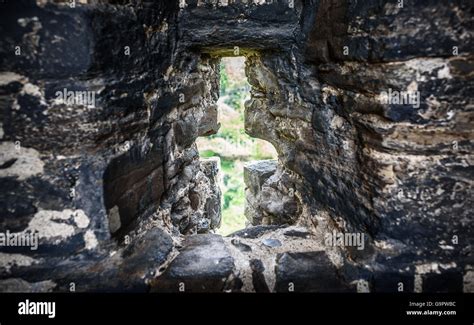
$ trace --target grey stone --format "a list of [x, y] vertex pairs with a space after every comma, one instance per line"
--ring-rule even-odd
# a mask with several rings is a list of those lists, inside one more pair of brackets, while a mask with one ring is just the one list
[[307, 238], [308, 238], [312, 235], [308, 232], [295, 230], [290, 230], [285, 232], [284, 231], [284, 235], [290, 237]]
[[218, 292], [223, 290], [224, 286], [234, 267], [234, 262], [221, 236], [209, 234], [205, 235], [194, 235], [187, 238], [183, 249], [167, 268], [165, 273], [154, 280], [151, 286], [152, 291], [161, 292], [179, 292], [181, 287], [187, 292]]
[[0, 292], [3, 293], [9, 292], [10, 293], [16, 293], [39, 292], [50, 292], [57, 286], [53, 281], [47, 280], [39, 282], [34, 283], [30, 283], [22, 279], [18, 278], [12, 278], [4, 280], [0, 280]]
[[[147, 290], [148, 275], [167, 261], [181, 237], [210, 232], [220, 225], [220, 196], [215, 168], [200, 161], [195, 138], [212, 134], [218, 129], [216, 101], [219, 95], [219, 56], [234, 55], [235, 45], [246, 58], [246, 72], [252, 95], [245, 105], [245, 133], [270, 142], [279, 152], [278, 162], [267, 163], [246, 172], [246, 216], [251, 225], [264, 225], [235, 233], [232, 237], [257, 238], [285, 224], [341, 224], [349, 231], [366, 233], [368, 241], [363, 252], [341, 247], [344, 266], [351, 260], [351, 280], [371, 279], [375, 291], [391, 291], [397, 278], [410, 282], [415, 270], [399, 271], [417, 263], [457, 266], [422, 276], [422, 291], [461, 291], [460, 277], [472, 264], [473, 213], [472, 178], [472, 53], [471, 1], [416, 1], [400, 10], [394, 2], [368, 1], [296, 1], [292, 9], [285, 0], [262, 4], [239, 2], [217, 7], [212, 1], [189, 1], [184, 9], [169, 1], [95, 1], [72, 8], [50, 1], [17, 0], [1, 4], [0, 73], [1, 112], [0, 117], [0, 231], [20, 231], [37, 227], [42, 234], [38, 251], [28, 251], [23, 260], [35, 262], [12, 266], [4, 261], [16, 256], [3, 256], [2, 280], [21, 279], [31, 284], [50, 280], [57, 284], [54, 290], [64, 290], [68, 280], [77, 280], [85, 290]], [[231, 262], [218, 238], [194, 244], [188, 242], [173, 271], [161, 270], [162, 277], [185, 273], [185, 256], [195, 265], [208, 266], [190, 285], [197, 290], [241, 290], [243, 280], [229, 274], [229, 283], [219, 278], [229, 272]], [[297, 290], [321, 291], [337, 289], [338, 279], [330, 278], [332, 268], [323, 256], [287, 254], [279, 257], [277, 289], [284, 291], [288, 278], [296, 278]], [[64, 91], [95, 93], [93, 106], [66, 102], [56, 95]], [[419, 104], [386, 102], [382, 95], [390, 90], [419, 94]], [[212, 269], [205, 250], [214, 248], [224, 260], [225, 268]], [[2, 247], [2, 254], [26, 253], [16, 248]], [[127, 237], [133, 240], [130, 247], [122, 247]], [[148, 230], [161, 227], [166, 235]], [[14, 47], [21, 47], [21, 55], [15, 55]], [[130, 47], [131, 56], [124, 53], [124, 46]]]
[[231, 242], [232, 246], [233, 245], [241, 251], [244, 252], [248, 252], [252, 251], [252, 250], [251, 246], [248, 245], [243, 243], [238, 239], [232, 239]]
[[267, 232], [278, 229], [283, 227], [285, 226], [273, 225], [268, 225], [266, 226], [256, 226], [248, 227], [244, 229], [237, 231], [229, 235], [231, 237], [235, 237], [250, 238], [254, 239], [259, 237], [266, 233]]
[[263, 273], [265, 269], [263, 264], [261, 260], [256, 259], [252, 259], [249, 263], [252, 271], [252, 281], [255, 292], [270, 292]]
[[253, 194], [259, 193], [264, 182], [275, 173], [277, 166], [277, 160], [263, 160], [259, 161], [254, 161], [244, 164], [244, 182], [247, 188], [249, 188]]
[[276, 276], [276, 285], [275, 290], [278, 292], [289, 292], [293, 290], [296, 292], [342, 292], [351, 291], [349, 287], [343, 279], [339, 278], [337, 270], [329, 259], [323, 250], [318, 252], [284, 253], [277, 256], [277, 264], [275, 268]]
[[124, 272], [128, 272], [132, 273], [141, 271], [145, 273], [151, 273], [165, 262], [166, 262], [173, 248], [173, 244], [172, 237], [160, 228], [155, 228], [149, 230], [132, 241], [125, 249], [122, 254], [124, 260], [123, 263]]
[[268, 247], [274, 248], [272, 247], [278, 247], [282, 245], [280, 241], [278, 239], [268, 238], [267, 238], [262, 240], [262, 244]]

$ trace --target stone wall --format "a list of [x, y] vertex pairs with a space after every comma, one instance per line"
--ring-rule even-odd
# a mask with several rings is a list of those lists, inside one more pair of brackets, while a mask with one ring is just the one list
[[[72, 281], [80, 291], [99, 290], [182, 291], [239, 291], [399, 291], [401, 282], [404, 291], [472, 291], [472, 98], [472, 6], [465, 1], [410, 1], [399, 7], [397, 1], [184, 1], [90, 1], [71, 8], [66, 2], [22, 1], [3, 3], [0, 54], [0, 134], [1, 232], [39, 231], [39, 249], [1, 247], [0, 262], [1, 290], [68, 290]], [[220, 226], [220, 209], [216, 162], [201, 162], [194, 140], [217, 131], [218, 65], [220, 56], [246, 55], [246, 73], [252, 89], [245, 113], [245, 132], [272, 143], [279, 154], [270, 174], [262, 178], [257, 163], [246, 168], [249, 228], [226, 238], [207, 233]], [[334, 233], [362, 235], [363, 247], [328, 245], [327, 236]], [[68, 101], [67, 91], [94, 96], [92, 102]], [[390, 100], [395, 92], [416, 96], [404, 105]]]
[[[408, 278], [419, 280], [413, 290], [431, 290], [419, 279], [445, 276], [452, 287], [444, 290], [461, 290], [463, 275], [468, 275], [471, 267], [472, 219], [472, 132], [470, 127], [472, 100], [472, 55], [467, 14], [472, 8], [462, 1], [443, 4], [436, 2], [412, 2], [399, 9], [396, 2], [376, 1], [363, 3], [336, 1], [321, 1], [316, 7], [315, 23], [304, 43], [277, 53], [271, 52], [249, 57], [247, 71], [253, 89], [251, 101], [247, 104], [246, 129], [249, 134], [270, 141], [277, 149], [284, 177], [269, 180], [263, 185], [278, 184], [278, 193], [293, 194], [303, 206], [302, 223], [316, 224], [322, 211], [328, 211], [331, 226], [345, 233], [364, 233], [368, 239], [363, 253], [348, 251], [352, 259], [362, 262], [378, 283], [391, 279], [396, 284], [398, 269], [404, 269]], [[393, 92], [418, 93], [418, 102], [401, 104], [385, 102], [382, 94]], [[261, 205], [263, 213], [269, 213], [268, 205]], [[268, 202], [283, 202], [275, 197]], [[306, 35], [303, 24], [299, 34]], [[433, 13], [438, 24], [433, 25]], [[398, 274], [401, 283], [405, 275]]]
[[[19, 247], [2, 250], [1, 267], [3, 277], [21, 274], [22, 279], [37, 281], [54, 265], [67, 262], [70, 258], [99, 260], [112, 251], [122, 249], [153, 227], [161, 227], [160, 236], [180, 238], [181, 234], [206, 232], [220, 224], [219, 190], [214, 179], [216, 166], [211, 163], [201, 164], [194, 141], [198, 136], [211, 134], [217, 130], [217, 87], [216, 60], [200, 55], [184, 55], [176, 48], [178, 33], [176, 25], [178, 6], [170, 2], [140, 2], [132, 6], [101, 4], [78, 5], [72, 9], [68, 3], [51, 4], [32, 1], [2, 3], [1, 104], [2, 129], [1, 138], [1, 232], [39, 231], [39, 247], [37, 251]], [[53, 273], [49, 277], [63, 277]]]

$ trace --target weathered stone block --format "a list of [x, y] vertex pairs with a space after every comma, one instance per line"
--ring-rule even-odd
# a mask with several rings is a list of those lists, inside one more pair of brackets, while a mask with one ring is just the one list
[[247, 188], [255, 195], [259, 193], [264, 182], [269, 178], [276, 172], [277, 164], [277, 160], [262, 160], [260, 161], [253, 161], [245, 164], [244, 169], [244, 182]]
[[344, 283], [343, 279], [338, 276], [338, 272], [323, 250], [318, 252], [286, 253], [277, 255], [277, 263], [275, 268], [276, 276], [276, 280], [275, 291], [280, 292], [344, 292], [350, 290], [349, 286]]
[[189, 237], [185, 240], [184, 247], [177, 257], [176, 257], [163, 274], [154, 280], [151, 286], [151, 290], [155, 292], [219, 292], [223, 290], [228, 278], [231, 274], [234, 267], [234, 262], [221, 236], [208, 234], [206, 235], [194, 235]]

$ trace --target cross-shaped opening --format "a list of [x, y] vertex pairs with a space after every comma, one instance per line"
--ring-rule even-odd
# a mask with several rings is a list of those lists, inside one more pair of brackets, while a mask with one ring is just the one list
[[245, 133], [244, 125], [245, 103], [250, 97], [250, 86], [247, 81], [245, 70], [245, 57], [240, 56], [236, 57], [222, 57], [220, 65], [220, 97], [218, 101], [218, 118], [221, 126], [217, 134], [198, 138], [196, 142], [202, 158], [220, 157], [221, 167], [222, 217], [221, 225], [217, 232], [222, 235], [227, 235], [245, 227], [247, 222], [244, 215], [245, 203], [245, 187], [243, 173], [245, 163], [256, 160], [276, 159], [277, 155], [275, 148], [269, 142], [251, 137]]

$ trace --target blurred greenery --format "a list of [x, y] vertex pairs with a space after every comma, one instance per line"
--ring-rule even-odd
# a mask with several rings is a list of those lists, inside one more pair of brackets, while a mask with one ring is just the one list
[[219, 120], [221, 126], [217, 134], [207, 137], [199, 138], [197, 142], [201, 157], [207, 158], [216, 156], [220, 157], [221, 162], [222, 220], [221, 226], [217, 233], [227, 235], [245, 227], [244, 205], [245, 201], [245, 187], [243, 181], [243, 165], [247, 161], [276, 158], [276, 153], [271, 144], [262, 140], [252, 138], [244, 132], [244, 102], [249, 96], [250, 87], [245, 76], [243, 58], [223, 58], [220, 67], [220, 83]]

